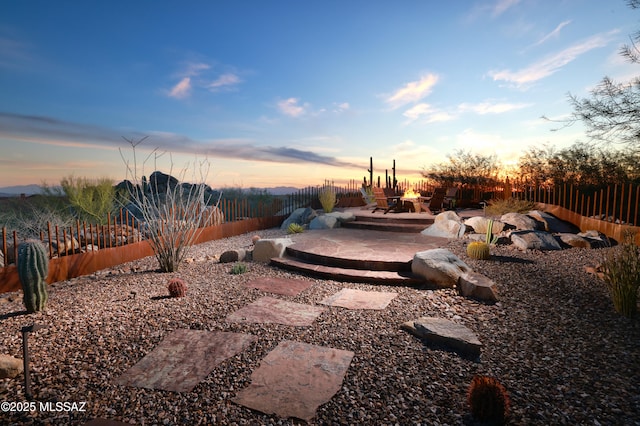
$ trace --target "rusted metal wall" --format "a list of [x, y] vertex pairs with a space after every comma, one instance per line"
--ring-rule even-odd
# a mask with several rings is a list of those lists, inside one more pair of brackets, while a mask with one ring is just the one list
[[[149, 243], [145, 241], [124, 245], [117, 247], [59, 257], [50, 260], [47, 282], [52, 283], [90, 274], [97, 271], [149, 256], [154, 254]], [[263, 229], [267, 229], [279, 226], [284, 221], [284, 216], [253, 218], [202, 228], [202, 232], [195, 242], [197, 244], [238, 235]], [[0, 269], [0, 293], [12, 292], [21, 288], [16, 266], [12, 265]]]

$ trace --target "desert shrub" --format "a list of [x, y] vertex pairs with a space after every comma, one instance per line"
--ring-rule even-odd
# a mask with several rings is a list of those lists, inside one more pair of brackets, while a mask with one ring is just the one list
[[117, 204], [117, 193], [112, 180], [108, 178], [92, 179], [70, 175], [63, 178], [60, 183], [62, 188], [68, 199], [75, 213], [77, 219], [92, 223], [103, 224], [107, 224], [107, 214], [116, 212]]
[[304, 227], [301, 225], [297, 223], [291, 223], [287, 228], [287, 233], [290, 234], [300, 233], [304, 232]]
[[337, 204], [336, 192], [333, 186], [326, 181], [318, 195], [319, 200], [325, 213], [329, 213], [333, 211], [333, 209]]
[[473, 378], [468, 390], [467, 399], [472, 414], [475, 419], [492, 424], [504, 424], [509, 414], [510, 404], [510, 400], [505, 388], [494, 378], [480, 375], [473, 376]]
[[602, 268], [605, 281], [606, 282], [616, 311], [626, 317], [634, 317], [637, 311], [637, 301], [638, 289], [640, 286], [640, 249], [635, 243], [632, 234], [627, 234], [624, 241], [621, 245], [610, 250], [603, 263]]
[[231, 270], [231, 274], [236, 275], [242, 274], [246, 272], [247, 270], [247, 265], [241, 262], [239, 262], [234, 264]]
[[492, 216], [499, 216], [508, 213], [526, 213], [535, 209], [536, 205], [535, 202], [513, 198], [509, 198], [507, 199], [494, 199], [489, 202], [486, 208], [486, 214]]
[[48, 222], [54, 230], [56, 225], [60, 228], [67, 228], [75, 223], [75, 221], [69, 210], [66, 198], [61, 195], [55, 195], [52, 193], [49, 195], [45, 194], [32, 196], [25, 199], [17, 198], [3, 200], [0, 209], [0, 227], [6, 227], [8, 232], [16, 231], [21, 239], [39, 239], [41, 230], [46, 232]]

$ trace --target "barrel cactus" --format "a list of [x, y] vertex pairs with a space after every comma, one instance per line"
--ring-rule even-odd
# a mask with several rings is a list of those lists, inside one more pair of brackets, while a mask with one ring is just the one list
[[505, 388], [494, 378], [480, 375], [473, 376], [473, 378], [468, 390], [467, 396], [467, 400], [474, 418], [482, 422], [487, 422], [491, 424], [504, 424], [509, 415], [510, 407], [510, 399]]
[[19, 245], [18, 250], [18, 273], [24, 294], [23, 299], [27, 312], [31, 313], [40, 311], [45, 309], [48, 298], [46, 279], [48, 274], [49, 260], [44, 246], [39, 240], [27, 240]]
[[168, 286], [168, 290], [171, 297], [182, 297], [186, 296], [187, 289], [187, 285], [182, 279], [178, 278], [174, 278], [169, 281]]
[[475, 241], [470, 243], [467, 247], [467, 252], [468, 256], [474, 259], [485, 260], [490, 259], [490, 249], [489, 245], [485, 242], [479, 241]]

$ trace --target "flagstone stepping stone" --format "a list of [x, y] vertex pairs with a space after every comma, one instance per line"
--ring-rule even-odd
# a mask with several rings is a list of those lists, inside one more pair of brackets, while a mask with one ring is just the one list
[[295, 326], [309, 326], [326, 309], [322, 307], [313, 306], [291, 302], [271, 297], [265, 296], [227, 316], [227, 321], [238, 323], [274, 323]]
[[217, 332], [179, 329], [168, 334], [158, 346], [116, 380], [116, 384], [177, 392], [190, 392], [200, 382], [207, 377], [218, 364], [244, 350], [252, 343], [256, 341], [257, 337], [249, 334], [228, 332]]
[[422, 317], [418, 319], [409, 321], [403, 324], [402, 328], [421, 338], [425, 339], [429, 343], [440, 345], [463, 354], [476, 357], [480, 356], [482, 345], [475, 333], [465, 326], [446, 319], [433, 317]]
[[381, 310], [386, 308], [393, 298], [397, 297], [397, 293], [387, 292], [365, 291], [345, 288], [337, 293], [326, 298], [319, 303], [326, 305], [343, 307], [349, 309], [362, 309]]
[[258, 289], [262, 291], [284, 295], [289, 296], [296, 296], [311, 286], [313, 282], [294, 279], [290, 279], [273, 277], [261, 277], [244, 284], [245, 286]]
[[259, 367], [251, 374], [251, 385], [240, 391], [232, 401], [240, 405], [268, 414], [275, 414], [283, 418], [292, 417], [310, 422], [315, 415], [317, 408], [331, 399], [336, 392], [340, 390], [344, 377], [355, 353], [349, 351], [284, 340], [263, 359]]

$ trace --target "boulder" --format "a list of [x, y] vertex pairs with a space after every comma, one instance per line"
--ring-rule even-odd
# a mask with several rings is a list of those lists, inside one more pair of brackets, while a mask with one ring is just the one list
[[412, 273], [439, 287], [446, 288], [453, 288], [458, 282], [459, 278], [462, 274], [473, 271], [470, 267], [450, 251], [445, 249], [432, 249], [416, 253], [413, 258], [411, 265]]
[[403, 324], [402, 328], [419, 337], [426, 340], [427, 344], [435, 344], [457, 352], [475, 357], [479, 357], [482, 349], [482, 344], [475, 333], [465, 326], [446, 319], [433, 317], [422, 317], [416, 320], [409, 321]]
[[[486, 235], [488, 225], [490, 218], [485, 217], [481, 216], [475, 216], [465, 220], [464, 223], [467, 227], [473, 228], [474, 232], [480, 234]], [[494, 220], [492, 230], [492, 234], [498, 234], [503, 231], [505, 224], [500, 221]]]
[[327, 215], [321, 215], [316, 217], [310, 222], [309, 227], [310, 230], [331, 229], [336, 228], [340, 226], [340, 222], [336, 217]]
[[513, 227], [518, 230], [534, 230], [538, 229], [538, 225], [536, 220], [526, 215], [512, 212], [513, 213], [507, 213], [501, 216], [500, 221], [512, 226]]
[[241, 261], [245, 260], [247, 253], [245, 249], [238, 249], [234, 250], [229, 250], [222, 253], [219, 258], [219, 263], [228, 263]]
[[524, 251], [529, 249], [544, 250], [560, 250], [561, 246], [560, 245], [553, 235], [543, 231], [527, 230], [522, 231], [515, 231], [511, 233], [510, 237], [513, 244], [519, 249]]
[[582, 233], [578, 233], [577, 235], [586, 239], [590, 242], [592, 248], [603, 248], [612, 246], [611, 242], [606, 235], [602, 234], [596, 230], [589, 230]]
[[23, 373], [23, 360], [21, 359], [15, 358], [9, 355], [0, 355], [0, 379], [9, 378], [14, 378], [19, 375]]
[[276, 238], [274, 239], [261, 239], [256, 241], [252, 256], [253, 260], [258, 262], [269, 263], [271, 258], [278, 257], [282, 257], [287, 247], [294, 242], [289, 238]]
[[453, 239], [463, 237], [466, 231], [466, 227], [459, 216], [453, 211], [447, 211], [437, 215], [434, 219], [434, 223], [420, 233], [423, 235], [441, 237]]
[[575, 234], [569, 233], [561, 233], [556, 235], [562, 243], [570, 247], [579, 248], [591, 248], [591, 244], [589, 240]]
[[469, 272], [460, 276], [458, 282], [458, 290], [462, 296], [490, 303], [494, 303], [498, 301], [497, 291], [495, 283], [491, 279], [479, 273], [473, 272]]
[[340, 223], [351, 222], [356, 220], [356, 219], [355, 215], [351, 212], [346, 212], [334, 211], [329, 213], [325, 214], [325, 216], [335, 217]]
[[549, 213], [537, 210], [532, 210], [527, 215], [533, 218], [542, 224], [542, 229], [548, 232], [557, 233], [570, 233], [574, 234], [579, 232], [579, 228], [572, 224], [568, 222], [561, 220]]
[[286, 230], [291, 223], [296, 223], [303, 226], [310, 223], [312, 219], [317, 216], [316, 210], [306, 207], [308, 208], [300, 208], [293, 211], [287, 219], [282, 223], [281, 228], [282, 230]]

